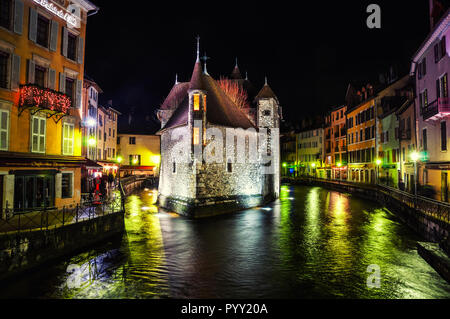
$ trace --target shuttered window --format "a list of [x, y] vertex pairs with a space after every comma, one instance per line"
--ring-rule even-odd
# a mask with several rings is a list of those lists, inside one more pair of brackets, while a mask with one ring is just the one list
[[73, 155], [74, 141], [74, 124], [68, 123], [64, 123], [63, 126], [63, 155]]
[[39, 153], [45, 153], [45, 149], [46, 129], [46, 119], [41, 117], [33, 116], [32, 119], [32, 135], [31, 142], [32, 152]]
[[0, 110], [0, 150], [5, 151], [9, 150], [8, 149], [9, 135], [9, 111], [4, 110]]
[[76, 44], [77, 40], [76, 36], [72, 34], [69, 31], [68, 35], [67, 48], [67, 58], [68, 58], [74, 61], [76, 60], [76, 52], [77, 46]]
[[1, 26], [9, 30], [11, 28], [12, 6], [12, 1], [10, 0], [0, 0], [0, 26]]
[[5, 52], [1, 51], [0, 52], [0, 87], [4, 88], [8, 88], [8, 68], [9, 54]]
[[447, 142], [446, 125], [446, 121], [442, 121], [444, 122], [441, 122], [441, 151], [446, 151], [447, 149]]
[[40, 15], [38, 15], [37, 24], [37, 32], [36, 43], [44, 47], [48, 48], [49, 44], [49, 40], [50, 22], [48, 19]]

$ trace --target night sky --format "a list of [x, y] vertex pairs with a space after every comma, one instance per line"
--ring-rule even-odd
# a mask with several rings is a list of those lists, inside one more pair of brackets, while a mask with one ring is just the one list
[[[230, 75], [237, 55], [241, 73], [248, 71], [249, 80], [259, 89], [264, 83], [264, 77], [267, 73], [269, 83], [281, 102], [285, 117], [294, 120], [322, 113], [330, 108], [344, 103], [345, 92], [349, 82], [372, 81], [378, 78], [379, 72], [387, 71], [391, 65], [401, 65], [404, 74], [408, 73], [409, 61], [429, 32], [428, 0], [408, 1], [404, 0], [386, 1], [296, 1], [297, 6], [291, 1], [255, 2], [251, 1], [186, 1], [179, 3], [171, 1], [150, 1], [128, 2], [104, 0], [92, 0], [100, 9], [99, 13], [88, 18], [86, 54], [86, 74], [95, 79], [105, 93], [101, 97], [102, 104], [112, 98], [114, 107], [125, 113], [132, 109], [139, 114], [154, 114], [155, 109], [161, 104], [173, 85], [176, 72], [180, 81], [189, 81], [195, 60], [196, 34], [201, 36], [201, 52], [212, 58], [208, 62], [208, 73], [215, 78]], [[368, 29], [366, 25], [366, 8], [372, 2], [381, 6], [382, 29]], [[159, 128], [156, 121], [153, 128]]]

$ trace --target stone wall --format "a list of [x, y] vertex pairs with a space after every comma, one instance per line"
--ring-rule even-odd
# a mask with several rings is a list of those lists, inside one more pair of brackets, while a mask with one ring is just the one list
[[8, 234], [0, 235], [0, 280], [6, 279], [37, 266], [39, 266], [53, 259], [68, 255], [114, 235], [121, 234], [124, 230], [124, 212], [112, 214], [50, 230], [34, 231], [17, 234]]

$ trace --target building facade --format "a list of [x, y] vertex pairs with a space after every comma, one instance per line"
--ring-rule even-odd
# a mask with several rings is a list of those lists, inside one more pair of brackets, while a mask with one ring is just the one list
[[325, 178], [325, 172], [322, 168], [324, 167], [324, 128], [317, 128], [304, 131], [297, 134], [298, 146], [298, 158], [299, 176], [308, 176], [321, 178]]
[[[61, 1], [1, 0], [0, 43], [0, 114], [1, 118], [0, 159], [0, 182], [2, 189], [0, 196], [0, 207], [3, 212], [6, 208], [18, 211], [26, 211], [75, 205], [80, 202], [80, 167], [83, 162], [81, 146], [81, 134], [82, 88], [84, 65], [84, 44], [88, 12], [98, 9], [88, 1]], [[48, 9], [51, 3], [53, 10]]]
[[99, 138], [98, 133], [98, 120], [99, 94], [102, 94], [103, 92], [97, 83], [93, 80], [85, 75], [83, 85], [83, 91], [82, 95], [83, 99], [82, 112], [82, 134], [83, 138], [82, 145], [82, 155], [87, 158], [93, 161], [97, 160], [98, 153], [97, 151], [96, 142]]
[[120, 162], [120, 176], [139, 175], [145, 175], [154, 177], [158, 177], [161, 159], [160, 150], [160, 136], [158, 135], [145, 134], [119, 133], [117, 140], [118, 156], [122, 159]]
[[111, 174], [116, 175], [118, 170], [117, 161], [117, 137], [118, 117], [121, 113], [112, 107], [112, 102], [106, 107], [100, 106], [98, 109], [98, 140], [96, 141], [97, 153], [97, 163], [103, 166], [104, 170], [104, 174]]
[[328, 156], [331, 156], [331, 177], [334, 179], [347, 180], [347, 147], [346, 116], [347, 106], [339, 106], [331, 111], [330, 118], [331, 129], [330, 133], [330, 137], [331, 143], [330, 142], [331, 151]]
[[414, 91], [412, 86], [411, 88], [411, 95], [408, 102], [401, 106], [396, 112], [399, 123], [399, 135], [398, 133], [400, 148], [400, 169], [401, 179], [399, 185], [399, 189], [414, 193], [414, 183], [415, 175], [414, 164], [411, 158], [411, 154], [417, 149], [416, 130], [416, 120], [414, 96]]
[[450, 14], [448, 10], [440, 19], [436, 21], [430, 33], [413, 57], [411, 73], [415, 78], [416, 96], [415, 100], [418, 129], [418, 149], [422, 154], [419, 165], [418, 180], [421, 185], [433, 184], [436, 199], [449, 202], [449, 185], [450, 159], [448, 147], [448, 132], [450, 108], [450, 103], [448, 89], [448, 75], [450, 68], [450, 60], [448, 53], [450, 34]]
[[377, 126], [375, 100], [373, 89], [371, 85], [366, 85], [361, 91], [357, 91], [354, 95], [356, 99], [350, 96], [354, 92], [347, 92], [348, 109], [347, 110], [347, 133], [348, 155], [348, 181], [368, 183], [376, 183], [377, 168], [375, 162], [378, 151], [376, 142]]

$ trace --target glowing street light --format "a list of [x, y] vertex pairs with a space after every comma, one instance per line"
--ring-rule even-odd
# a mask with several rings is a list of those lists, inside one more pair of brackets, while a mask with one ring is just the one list
[[123, 161], [123, 158], [120, 156], [118, 156], [117, 159], [116, 159], [119, 164]]
[[376, 159], [376, 171], [377, 169], [376, 178], [376, 182], [378, 185], [379, 175], [379, 166], [380, 166], [382, 162], [381, 159], [377, 158], [379, 159]]
[[87, 119], [86, 124], [88, 127], [92, 127], [96, 126], [97, 123], [95, 119], [90, 117], [90, 118]]
[[95, 146], [96, 144], [96, 139], [92, 137], [88, 139], [88, 144], [91, 146]]
[[342, 167], [342, 163], [340, 162], [338, 162], [337, 165], [339, 168]]
[[311, 165], [314, 170], [316, 167], [316, 163], [312, 163]]
[[412, 152], [410, 156], [412, 161], [415, 162], [417, 162], [419, 160], [420, 156], [421, 155], [417, 152], [416, 151]]

